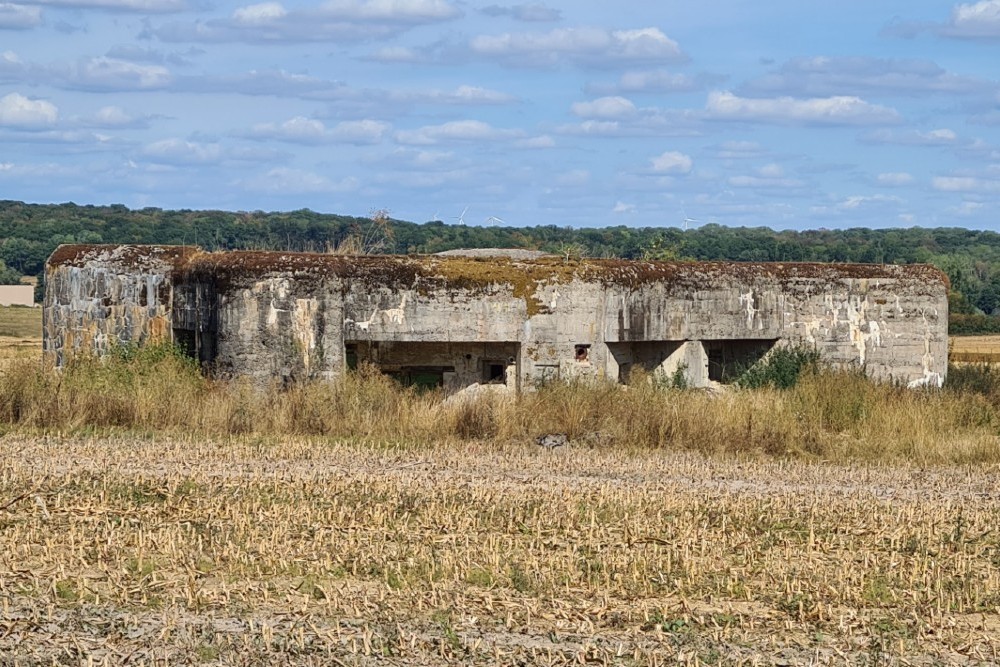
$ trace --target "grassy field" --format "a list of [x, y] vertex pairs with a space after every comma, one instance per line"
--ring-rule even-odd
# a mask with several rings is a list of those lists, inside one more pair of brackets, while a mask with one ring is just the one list
[[42, 312], [41, 308], [13, 307], [0, 306], [0, 338], [9, 339], [41, 340]]
[[1000, 543], [995, 465], [978, 469], [809, 465], [784, 461], [716, 459], [669, 451], [627, 452], [573, 446], [549, 452], [529, 443], [446, 445], [406, 450], [376, 442], [348, 445], [302, 439], [239, 438], [225, 443], [153, 437], [68, 438], [14, 435], [0, 442], [0, 579], [3, 583], [0, 654], [25, 664], [189, 664], [749, 664], [991, 664], [1000, 651]]
[[950, 342], [949, 359], [955, 363], [1000, 363], [1000, 336], [990, 335], [986, 336], [968, 336], [952, 337]]
[[[104, 363], [82, 360], [55, 374], [32, 359], [10, 359], [0, 375], [0, 664], [594, 665], [985, 665], [1000, 662], [1000, 438], [1000, 372], [986, 366], [955, 367], [945, 391], [922, 392], [871, 383], [857, 373], [810, 372], [791, 390], [679, 391], [638, 383], [628, 388], [555, 385], [520, 397], [448, 403], [437, 393], [414, 394], [377, 374], [355, 374], [337, 385], [306, 385], [262, 394], [247, 386], [206, 381], [188, 361], [156, 348], [123, 352]], [[536, 434], [568, 433], [571, 444], [551, 451], [533, 444]], [[38, 339], [29, 337], [16, 355], [38, 356]]]

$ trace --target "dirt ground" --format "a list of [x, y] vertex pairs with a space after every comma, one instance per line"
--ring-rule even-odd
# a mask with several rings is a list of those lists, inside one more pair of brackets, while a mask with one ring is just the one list
[[529, 443], [409, 450], [366, 444], [251, 439], [228, 442], [189, 442], [138, 434], [110, 437], [4, 436], [0, 450], [0, 664], [237, 664], [244, 665], [467, 664], [986, 665], [1000, 662], [1000, 542], [995, 530], [1000, 503], [997, 469], [844, 467], [757, 460], [717, 461], [677, 452], [620, 453], [572, 445], [549, 452]]

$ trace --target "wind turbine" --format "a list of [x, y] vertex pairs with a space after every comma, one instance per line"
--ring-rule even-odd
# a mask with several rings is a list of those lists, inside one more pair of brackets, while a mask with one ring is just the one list
[[458, 216], [457, 215], [456, 219], [459, 225], [465, 225], [464, 215], [466, 214], [469, 209], [469, 206], [466, 206], [462, 213]]
[[691, 218], [687, 215], [685, 210], [683, 204], [681, 206], [683, 231], [687, 231], [689, 227], [689, 223], [697, 223], [701, 221]]
[[501, 224], [505, 224], [505, 221], [496, 216], [490, 215], [485, 221], [486, 224], [496, 225]]

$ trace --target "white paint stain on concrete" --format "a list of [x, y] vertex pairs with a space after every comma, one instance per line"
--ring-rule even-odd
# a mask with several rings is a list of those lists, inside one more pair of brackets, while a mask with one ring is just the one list
[[747, 327], [752, 329], [754, 319], [759, 310], [755, 305], [754, 294], [752, 289], [745, 294], [740, 293], [739, 302], [742, 308], [745, 310], [747, 318]]
[[382, 321], [391, 324], [405, 324], [405, 310], [408, 300], [408, 294], [403, 293], [400, 304], [398, 307], [382, 311]]

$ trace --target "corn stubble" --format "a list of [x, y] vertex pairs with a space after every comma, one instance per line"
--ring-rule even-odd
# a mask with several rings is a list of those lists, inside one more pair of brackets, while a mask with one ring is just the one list
[[[59, 373], [15, 363], [0, 379], [0, 664], [853, 664], [993, 664], [1000, 661], [1000, 552], [997, 436], [1000, 375], [962, 371], [956, 389], [924, 393], [871, 384], [856, 374], [810, 373], [791, 391], [735, 391], [721, 395], [659, 389], [643, 380], [628, 388], [557, 384], [517, 398], [445, 402], [437, 393], [414, 394], [373, 373], [359, 373], [336, 385], [304, 385], [273, 392], [203, 380], [183, 359], [153, 350], [102, 363], [82, 361]], [[570, 444], [551, 451], [534, 445], [535, 435], [565, 432]]]

